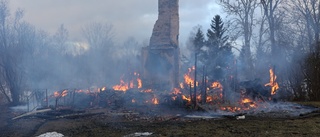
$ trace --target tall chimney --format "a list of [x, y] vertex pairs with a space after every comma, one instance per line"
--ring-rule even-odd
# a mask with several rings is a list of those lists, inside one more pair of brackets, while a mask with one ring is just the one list
[[179, 86], [179, 53], [180, 55], [179, 46], [179, 0], [158, 0], [158, 19], [155, 24], [153, 30], [150, 40], [149, 46], [142, 49], [142, 64], [143, 72], [142, 72], [145, 85], [151, 88], [157, 88], [161, 89], [170, 90], [175, 87]]

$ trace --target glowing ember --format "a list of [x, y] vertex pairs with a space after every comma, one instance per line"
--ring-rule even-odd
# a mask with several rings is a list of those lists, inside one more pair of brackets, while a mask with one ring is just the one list
[[221, 107], [220, 110], [232, 112], [236, 112], [241, 110], [241, 108], [239, 107], [233, 107], [229, 106], [227, 107]]
[[54, 97], [59, 97], [60, 95], [58, 91], [55, 91], [54, 93]]
[[246, 98], [242, 100], [242, 103], [251, 103], [252, 101], [250, 99]]
[[101, 91], [105, 91], [106, 89], [106, 87], [103, 87], [102, 86]]
[[145, 90], [140, 91], [142, 92], [149, 93], [153, 92], [152, 89], [147, 89]]
[[180, 83], [180, 88], [183, 89], [184, 89], [184, 84], [182, 83]]
[[155, 96], [152, 100], [153, 104], [158, 105], [159, 103], [159, 101]]
[[181, 94], [181, 93], [180, 89], [176, 88], [175, 89], [174, 87], [173, 92], [174, 95]]
[[264, 85], [266, 86], [270, 86], [271, 88], [271, 95], [275, 95], [277, 91], [279, 88], [279, 86], [277, 82], [276, 81], [277, 76], [275, 75], [273, 69], [271, 68], [269, 69], [270, 77], [270, 82]]

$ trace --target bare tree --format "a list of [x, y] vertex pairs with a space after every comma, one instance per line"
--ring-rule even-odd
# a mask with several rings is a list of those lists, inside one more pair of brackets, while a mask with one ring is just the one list
[[86, 39], [90, 47], [91, 48], [95, 50], [98, 49], [100, 50], [103, 49], [103, 52], [107, 52], [113, 45], [113, 40], [114, 34], [112, 30], [113, 26], [106, 23], [104, 24], [95, 22], [87, 25], [83, 28], [83, 32]]
[[262, 7], [265, 15], [267, 19], [268, 25], [270, 36], [269, 37], [271, 45], [271, 55], [274, 57], [278, 57], [280, 53], [279, 49], [279, 45], [276, 44], [276, 32], [279, 28], [279, 26], [280, 22], [278, 22], [284, 14], [280, 12], [279, 8], [281, 3], [284, 1], [280, 0], [261, 0]]
[[[290, 13], [296, 18], [296, 22], [299, 23], [297, 27], [302, 28], [306, 28], [302, 30], [308, 34], [306, 34], [307, 38], [307, 42], [309, 47], [309, 51], [311, 52], [315, 50], [315, 47], [312, 47], [312, 45], [317, 45], [313, 43], [315, 43], [320, 40], [320, 1], [318, 0], [290, 0], [291, 6], [290, 4], [291, 9], [289, 10], [293, 11]], [[304, 35], [301, 35], [301, 37], [304, 37]]]
[[[117, 69], [114, 68], [115, 66], [112, 58], [116, 53], [113, 40], [114, 36], [112, 25], [110, 25], [106, 23], [98, 23], [94, 22], [96, 23], [91, 23], [86, 25], [83, 29], [83, 33], [86, 40], [89, 46], [88, 50], [85, 54], [85, 62], [89, 65], [81, 71], [87, 72], [88, 75], [88, 83], [92, 85], [98, 83], [102, 81], [110, 80], [111, 75], [115, 74], [110, 72], [117, 72]], [[105, 78], [109, 77], [109, 79]]]
[[[232, 16], [232, 20], [233, 24], [232, 25], [236, 26], [242, 35], [244, 40], [243, 50], [244, 60], [245, 66], [249, 66], [246, 69], [246, 73], [249, 74], [253, 74], [249, 72], [253, 69], [253, 65], [251, 49], [251, 43], [253, 32], [255, 22], [255, 18], [254, 14], [258, 5], [258, 4], [257, 0], [231, 0], [233, 1], [227, 0], [220, 0], [220, 4], [223, 8], [226, 13]], [[250, 79], [254, 76], [252, 75], [248, 77]]]
[[137, 56], [140, 52], [141, 47], [134, 37], [130, 37], [126, 40], [125, 40], [122, 46], [120, 46], [119, 50], [121, 50], [120, 55], [121, 56], [125, 56], [129, 58], [131, 58]]
[[14, 105], [18, 105], [21, 100], [21, 94], [25, 86], [25, 75], [26, 77], [25, 64], [22, 62], [27, 59], [29, 55], [28, 52], [33, 52], [32, 46], [34, 41], [35, 32], [34, 27], [27, 23], [20, 20], [23, 16], [23, 10], [17, 10], [14, 18], [11, 20], [8, 7], [8, 2], [4, 0], [0, 1], [0, 37], [1, 41], [0, 46], [1, 55], [0, 60], [0, 89], [5, 95], [8, 101]]
[[58, 52], [62, 53], [62, 54], [66, 53], [67, 47], [66, 48], [66, 43], [68, 40], [69, 35], [68, 31], [64, 26], [62, 23], [60, 26], [53, 37], [53, 42], [55, 47], [57, 48]]

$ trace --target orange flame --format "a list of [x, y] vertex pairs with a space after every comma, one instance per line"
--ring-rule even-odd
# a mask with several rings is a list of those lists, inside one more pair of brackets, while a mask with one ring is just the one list
[[102, 86], [101, 91], [105, 91], [106, 89], [106, 87], [103, 87]]
[[152, 100], [153, 104], [158, 105], [159, 103], [159, 101], [155, 96]]
[[184, 96], [186, 95], [182, 95], [182, 99], [188, 101], [190, 103], [191, 102], [191, 98], [189, 97]]
[[232, 112], [236, 112], [241, 110], [241, 108], [239, 107], [233, 107], [229, 106], [227, 107], [221, 107], [220, 110]]
[[175, 89], [174, 87], [173, 92], [172, 94], [177, 95], [177, 94], [181, 94], [181, 93], [180, 89], [176, 88]]
[[221, 83], [217, 81], [212, 83], [211, 82], [210, 88], [205, 89], [207, 90], [207, 97], [206, 101], [209, 102], [213, 102], [213, 101], [217, 102], [221, 102], [223, 97], [223, 87]]
[[62, 97], [64, 97], [68, 94], [68, 90], [63, 90], [63, 92], [61, 94]]
[[128, 87], [133, 88], [134, 88], [134, 84], [132, 79], [130, 82], [130, 86]]
[[153, 92], [152, 89], [147, 89], [145, 90], [140, 91], [142, 92], [149, 93]]
[[183, 89], [184, 89], [184, 84], [182, 83], [180, 83], [180, 88]]
[[139, 78], [137, 78], [138, 86], [139, 89], [142, 88], [142, 80]]
[[[188, 73], [184, 74], [184, 80], [187, 85], [190, 85], [191, 83], [191, 87], [194, 87], [194, 78], [191, 77], [192, 70], [193, 72], [195, 70], [195, 66], [191, 67], [193, 68], [188, 68]], [[198, 82], [196, 82], [196, 86], [198, 86]], [[183, 86], [180, 85], [181, 89]]]
[[271, 68], [269, 69], [270, 77], [270, 82], [264, 85], [266, 86], [270, 86], [271, 88], [271, 95], [275, 95], [277, 91], [279, 88], [279, 86], [277, 82], [276, 81], [277, 76], [275, 75], [273, 69]]
[[128, 90], [129, 88], [129, 87], [128, 83], [125, 83], [121, 78], [120, 83], [121, 84], [113, 86], [113, 89], [119, 91], [124, 91], [124, 92]]
[[[241, 104], [248, 104], [249, 106], [247, 107], [254, 108], [258, 107], [257, 106], [257, 104], [255, 102], [248, 98], [244, 98], [243, 100], [242, 98]], [[248, 109], [250, 108], [246, 108]]]
[[57, 91], [54, 92], [54, 97], [59, 97], [60, 95], [61, 94]]
[[213, 82], [211, 85], [212, 88], [215, 89], [220, 89], [222, 92], [223, 88], [223, 87], [220, 82]]

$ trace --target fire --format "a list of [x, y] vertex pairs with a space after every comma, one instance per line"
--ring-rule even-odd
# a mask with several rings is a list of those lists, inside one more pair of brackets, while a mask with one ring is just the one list
[[[142, 81], [139, 77], [140, 76], [139, 73], [135, 72], [134, 71], [134, 76], [135, 76], [138, 78], [130, 80], [130, 82], [128, 83], [124, 82], [124, 81], [121, 77], [120, 84], [118, 85], [113, 86], [113, 89], [119, 91], [124, 91], [124, 92], [128, 90], [129, 89], [136, 88], [140, 88], [138, 89], [142, 88]], [[135, 83], [137, 84], [136, 86]], [[136, 82], [134, 81], [136, 80]]]
[[137, 78], [138, 86], [139, 89], [142, 88], [142, 80], [139, 78]]
[[134, 88], [134, 84], [132, 80], [130, 82], [129, 88]]
[[128, 90], [129, 88], [129, 87], [128, 83], [125, 83], [121, 78], [120, 83], [121, 84], [113, 86], [113, 89], [119, 91], [124, 91], [124, 92]]
[[233, 107], [229, 106], [227, 107], [221, 107], [220, 110], [232, 112], [236, 112], [241, 110], [241, 108], [239, 107]]
[[[194, 78], [191, 77], [192, 70], [193, 72], [195, 70], [195, 66], [191, 67], [193, 68], [188, 68], [188, 73], [184, 74], [184, 80], [187, 85], [190, 85], [191, 83], [191, 87], [194, 87]], [[198, 82], [196, 82], [196, 86], [198, 86]], [[184, 87], [182, 86], [180, 85], [180, 87]]]
[[250, 99], [246, 98], [242, 100], [242, 103], [251, 103], [252, 101]]
[[174, 87], [173, 92], [174, 95], [181, 94], [181, 93], [180, 89], [176, 88], [175, 89]]
[[183, 89], [184, 89], [184, 84], [182, 83], [180, 83], [180, 88]]
[[190, 102], [191, 102], [191, 98], [189, 97], [184, 96], [186, 95], [182, 95], [182, 99], [187, 101]]
[[[244, 98], [243, 100], [242, 98], [241, 104], [246, 105], [249, 105], [247, 107], [250, 107], [246, 109], [252, 108], [256, 108], [257, 106], [257, 104], [255, 102], [248, 98]], [[243, 106], [245, 107], [247, 106]]]
[[216, 104], [223, 101], [222, 98], [223, 100], [223, 87], [221, 83], [217, 81], [216, 81], [212, 83], [211, 83], [210, 87], [206, 88], [207, 95], [206, 100], [207, 103]]
[[279, 88], [279, 86], [277, 82], [276, 81], [277, 76], [274, 74], [274, 70], [271, 68], [269, 69], [270, 77], [270, 82], [264, 85], [266, 86], [270, 86], [271, 88], [271, 95], [275, 95], [277, 91]]
[[61, 94], [57, 91], [54, 92], [54, 97], [59, 97], [60, 95]]
[[159, 100], [155, 97], [152, 99], [152, 103], [156, 105], [160, 104], [159, 103]]
[[222, 92], [223, 87], [220, 82], [213, 82], [211, 85], [212, 88], [216, 89], [220, 89]]
[[103, 87], [102, 86], [101, 91], [105, 91], [106, 89], [106, 87]]
[[142, 92], [149, 93], [153, 92], [152, 89], [147, 89], [145, 90], [140, 91]]
[[62, 97], [64, 97], [68, 94], [68, 90], [63, 90], [63, 92], [61, 94]]

